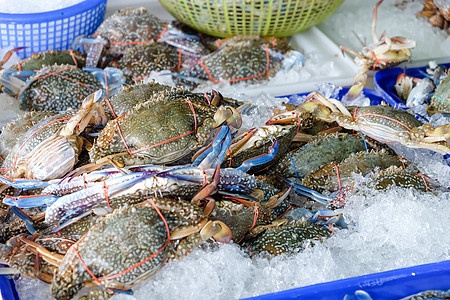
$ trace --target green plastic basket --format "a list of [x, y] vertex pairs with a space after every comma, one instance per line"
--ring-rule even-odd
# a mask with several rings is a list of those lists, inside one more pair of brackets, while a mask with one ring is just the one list
[[223, 37], [228, 37], [238, 35], [249, 35], [272, 36], [278, 37], [291, 35], [309, 28], [325, 20], [344, 0], [160, 0], [163, 6], [178, 20], [202, 32], [216, 36]]

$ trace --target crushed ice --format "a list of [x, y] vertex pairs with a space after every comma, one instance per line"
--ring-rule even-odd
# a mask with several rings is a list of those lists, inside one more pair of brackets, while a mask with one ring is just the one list
[[[445, 30], [434, 27], [425, 19], [416, 17], [416, 14], [423, 9], [423, 1], [408, 1], [386, 0], [379, 6], [378, 13], [378, 21], [376, 25], [377, 33], [378, 38], [385, 30], [389, 37], [400, 36], [416, 40], [418, 45], [412, 51], [412, 60], [426, 60], [443, 57], [449, 57], [450, 37]], [[329, 37], [339, 44], [346, 46], [358, 52], [362, 49], [359, 39], [367, 45], [372, 43], [371, 27], [373, 10], [377, 1], [369, 1], [373, 4], [368, 6], [367, 1], [353, 0], [346, 0], [329, 18], [319, 25], [319, 28], [325, 32]], [[398, 2], [403, 2], [398, 7], [394, 4]]]
[[33, 0], [26, 0], [16, 1], [0, 0], [0, 13], [20, 14], [31, 13], [37, 13], [53, 11], [75, 5], [82, 2], [87, 0], [41, 0], [37, 1]]

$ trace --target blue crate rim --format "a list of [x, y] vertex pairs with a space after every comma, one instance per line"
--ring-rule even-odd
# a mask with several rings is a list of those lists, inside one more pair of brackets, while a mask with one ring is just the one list
[[0, 13], [0, 23], [10, 22], [8, 23], [31, 24], [38, 23], [60, 19], [76, 15], [96, 8], [104, 3], [106, 5], [107, 0], [86, 0], [74, 5], [56, 10], [44, 12], [34, 13], [15, 14], [9, 13]]

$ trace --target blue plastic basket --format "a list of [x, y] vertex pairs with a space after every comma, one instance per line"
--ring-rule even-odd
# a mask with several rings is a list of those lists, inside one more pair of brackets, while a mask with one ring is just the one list
[[22, 59], [27, 57], [34, 53], [40, 52], [53, 49], [58, 50], [66, 50], [70, 48], [74, 39], [81, 35], [88, 35], [93, 34], [98, 27], [103, 21], [106, 9], [106, 4], [107, 0], [86, 0], [78, 4], [65, 8], [47, 12], [28, 14], [18, 14], [0, 13], [0, 40], [2, 48], [11, 47], [27, 47], [17, 53]]
[[393, 300], [398, 299], [426, 290], [446, 290], [450, 289], [450, 260], [442, 262], [422, 265], [417, 266], [361, 276], [308, 286], [260, 296], [247, 299], [260, 300], [299, 299], [307, 299], [342, 300], [346, 294], [352, 295], [357, 290], [364, 290], [370, 294], [373, 299]]
[[[423, 78], [426, 71], [427, 66], [416, 68], [410, 68], [405, 70], [401, 68], [393, 68], [379, 71], [375, 74], [374, 81], [375, 90], [383, 97], [388, 104], [392, 106], [397, 108], [406, 110], [408, 108], [402, 100], [398, 97], [395, 89], [395, 85], [397, 78], [400, 74], [404, 72], [408, 75], [419, 78]], [[450, 67], [450, 63], [442, 64], [442, 65], [448, 68]]]

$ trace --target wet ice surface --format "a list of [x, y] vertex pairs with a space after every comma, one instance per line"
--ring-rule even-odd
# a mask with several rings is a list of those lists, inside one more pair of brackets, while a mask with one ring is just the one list
[[[379, 38], [384, 30], [389, 37], [397, 36], [401, 36], [412, 39], [417, 40], [417, 47], [412, 50], [412, 60], [423, 60], [449, 56], [450, 36], [444, 31], [429, 24], [425, 19], [417, 18], [416, 14], [423, 9], [423, 1], [402, 1], [407, 3], [397, 8], [394, 4], [401, 1], [395, 0], [386, 0], [379, 7], [378, 11], [377, 34]], [[377, 1], [346, 0], [332, 15], [319, 26], [328, 36], [339, 44], [346, 46], [358, 52], [361, 50], [362, 46], [354, 33], [358, 35], [361, 40], [368, 44], [372, 44], [371, 26], [373, 9]], [[369, 1], [374, 5], [366, 5]]]
[[46, 12], [68, 7], [80, 3], [86, 0], [38, 0], [40, 1], [30, 0], [13, 1], [5, 0], [0, 0], [0, 13], [10, 13], [14, 14], [33, 13]]
[[[361, 192], [350, 197], [343, 213], [348, 223], [355, 224], [347, 230], [338, 231], [330, 238], [319, 244], [293, 256], [282, 256], [269, 260], [265, 258], [250, 258], [235, 244], [218, 246], [213, 249], [198, 249], [182, 260], [168, 263], [163, 269], [147, 282], [133, 289], [134, 296], [117, 295], [112, 298], [117, 300], [142, 299], [232, 299], [254, 296], [319, 283], [422, 264], [442, 261], [450, 259], [448, 225], [450, 221], [448, 210], [450, 203], [450, 192], [424, 193], [409, 189], [392, 188], [382, 192], [367, 191], [363, 187]], [[442, 155], [425, 150], [407, 148], [400, 146], [395, 146], [397, 153], [411, 161], [426, 175], [448, 187], [450, 180], [450, 168]], [[23, 277], [16, 284], [21, 299], [51, 299], [48, 285]], [[251, 127], [265, 122], [271, 111], [271, 97], [265, 96], [253, 101], [262, 107], [248, 117], [244, 117], [244, 127]]]

